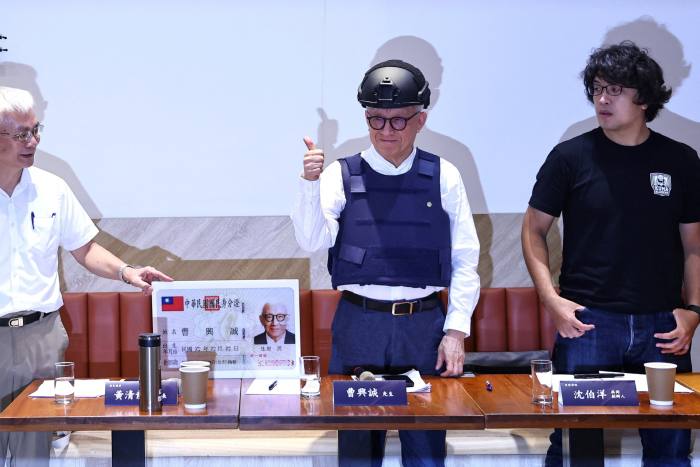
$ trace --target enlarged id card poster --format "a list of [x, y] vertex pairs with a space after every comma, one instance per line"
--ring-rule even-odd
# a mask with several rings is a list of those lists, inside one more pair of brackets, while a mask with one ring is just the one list
[[198, 281], [154, 282], [154, 292], [152, 296], [153, 332], [161, 334], [161, 367], [165, 374], [177, 372], [182, 361], [188, 360], [188, 355], [209, 355], [212, 362], [210, 375], [214, 377], [231, 378], [298, 376], [298, 365], [300, 353], [299, 316], [299, 293], [297, 280], [263, 280], [233, 281]]

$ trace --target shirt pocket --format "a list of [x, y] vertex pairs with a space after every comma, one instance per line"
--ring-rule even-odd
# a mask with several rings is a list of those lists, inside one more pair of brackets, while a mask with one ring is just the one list
[[32, 230], [29, 239], [29, 247], [30, 251], [41, 254], [51, 253], [56, 251], [59, 243], [58, 224], [56, 213], [52, 211], [41, 212], [37, 211], [30, 212]]

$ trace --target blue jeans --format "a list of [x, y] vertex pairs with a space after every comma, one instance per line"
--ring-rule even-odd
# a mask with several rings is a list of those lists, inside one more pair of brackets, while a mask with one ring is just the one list
[[[680, 356], [662, 354], [656, 344], [663, 341], [653, 337], [654, 333], [669, 332], [677, 327], [672, 312], [662, 312], [640, 315], [635, 315], [612, 312], [601, 309], [586, 308], [576, 313], [578, 319], [587, 324], [594, 324], [595, 328], [578, 338], [570, 339], [557, 336], [553, 357], [555, 373], [566, 374], [592, 372], [603, 370], [644, 373], [644, 362], [662, 361], [678, 364], [677, 372], [692, 372], [690, 353]], [[690, 430], [652, 429], [639, 429], [643, 450], [643, 466], [690, 466], [689, 456], [690, 450]], [[557, 466], [562, 464], [561, 430], [555, 430], [550, 439], [552, 443], [547, 453], [546, 466]], [[570, 430], [571, 443], [575, 443], [576, 430]]]
[[[337, 308], [332, 327], [333, 340], [331, 360], [329, 366], [329, 374], [351, 374], [354, 368], [358, 367], [378, 373], [399, 373], [415, 367], [423, 375], [433, 375], [437, 373], [434, 368], [437, 358], [437, 349], [443, 335], [444, 313], [441, 305], [433, 309], [404, 316], [394, 316], [390, 313], [368, 310], [341, 299]], [[384, 454], [386, 430], [363, 431], [357, 430], [339, 430], [338, 435], [338, 458], [340, 467], [371, 466], [381, 467]], [[399, 430], [403, 466], [443, 466], [446, 455], [446, 430]]]

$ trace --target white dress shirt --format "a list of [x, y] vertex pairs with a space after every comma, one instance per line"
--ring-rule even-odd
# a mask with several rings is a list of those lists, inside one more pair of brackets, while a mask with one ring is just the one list
[[[462, 331], [469, 335], [471, 316], [479, 297], [480, 282], [477, 270], [479, 255], [479, 244], [470, 208], [460, 173], [453, 164], [440, 157], [440, 181], [441, 203], [450, 220], [452, 257], [452, 273], [448, 307], [444, 330], [452, 329]], [[340, 163], [336, 161], [324, 169], [319, 180], [309, 181], [301, 177], [299, 190], [292, 215], [296, 238], [301, 248], [307, 251], [313, 251], [334, 246], [339, 229], [338, 219], [345, 206], [346, 200], [343, 187]], [[435, 286], [420, 288], [397, 286], [349, 284], [340, 286], [339, 290], [347, 290], [366, 297], [378, 300], [410, 300], [424, 297], [443, 288]], [[370, 147], [361, 153], [361, 157], [368, 163], [373, 170], [383, 175], [400, 175], [410, 171], [416, 154], [415, 147], [410, 156], [397, 168]]]
[[65, 182], [57, 176], [32, 166], [23, 170], [20, 181], [10, 197], [0, 188], [0, 316], [26, 310], [49, 312], [59, 309], [63, 302], [59, 287], [58, 268], [58, 247], [72, 251], [86, 244], [97, 235], [98, 230]]

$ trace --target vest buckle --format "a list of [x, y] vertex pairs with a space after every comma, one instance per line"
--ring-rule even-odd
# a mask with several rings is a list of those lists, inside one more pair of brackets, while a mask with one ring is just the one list
[[[405, 301], [401, 302], [396, 302], [392, 304], [391, 312], [393, 316], [398, 316], [411, 315], [413, 312], [413, 305], [418, 301]], [[406, 309], [406, 305], [408, 308]]]

